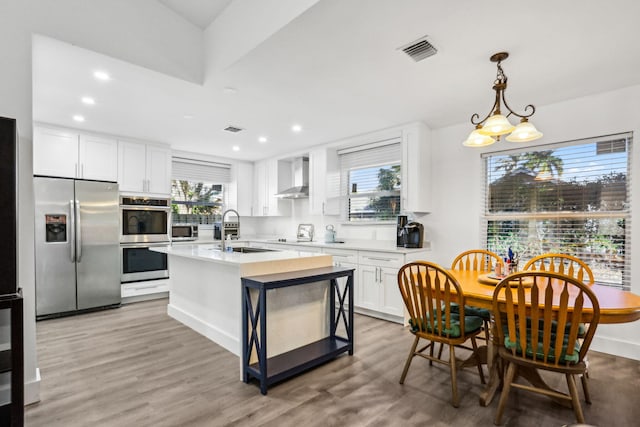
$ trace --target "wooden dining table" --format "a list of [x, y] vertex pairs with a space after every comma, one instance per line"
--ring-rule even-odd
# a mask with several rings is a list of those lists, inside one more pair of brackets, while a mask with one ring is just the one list
[[[611, 287], [594, 284], [591, 288], [598, 299], [600, 310], [600, 324], [613, 324], [633, 322], [640, 319], [640, 296], [630, 292]], [[449, 270], [459, 283], [464, 293], [466, 305], [492, 309], [493, 296], [496, 280], [491, 280], [491, 274], [486, 272]], [[500, 385], [499, 367], [496, 359], [493, 355], [497, 353], [497, 343], [488, 343], [490, 344], [476, 355], [490, 367], [490, 378], [486, 388], [480, 396], [480, 405], [485, 406], [489, 405]], [[538, 386], [545, 386], [544, 382], [535, 371], [526, 379]], [[471, 360], [465, 364], [471, 365], [475, 362]], [[584, 311], [589, 312], [586, 306]]]

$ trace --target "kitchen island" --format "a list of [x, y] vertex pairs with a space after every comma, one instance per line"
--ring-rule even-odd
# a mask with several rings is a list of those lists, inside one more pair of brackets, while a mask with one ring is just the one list
[[[151, 249], [168, 254], [170, 267], [168, 315], [220, 345], [237, 356], [241, 355], [242, 298], [241, 285], [242, 277], [307, 270], [332, 266], [332, 256], [327, 254], [296, 252], [287, 250], [244, 253], [240, 252], [222, 252], [214, 244], [200, 244], [188, 245], [184, 244]], [[267, 334], [269, 341], [268, 358], [325, 338], [329, 333], [329, 281], [324, 281], [301, 287], [290, 287], [278, 289], [269, 292], [267, 303], [267, 315], [269, 319]]]

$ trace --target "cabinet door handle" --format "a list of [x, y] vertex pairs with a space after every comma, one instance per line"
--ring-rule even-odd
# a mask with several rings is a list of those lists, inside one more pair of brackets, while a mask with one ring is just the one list
[[84, 178], [84, 164], [81, 164], [80, 167], [80, 177], [83, 178]]
[[322, 202], [322, 214], [324, 217], [325, 211], [325, 202]]
[[78, 164], [79, 163], [75, 163], [74, 166], [74, 175], [75, 177], [79, 177]]

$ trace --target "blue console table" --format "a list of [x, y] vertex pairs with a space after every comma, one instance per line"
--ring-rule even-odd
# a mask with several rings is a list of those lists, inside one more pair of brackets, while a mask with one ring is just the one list
[[[247, 277], [242, 277], [242, 378], [246, 384], [252, 376], [260, 381], [260, 391], [264, 396], [267, 392], [267, 386], [326, 362], [345, 352], [353, 355], [353, 275], [354, 269], [334, 267], [324, 267], [315, 269]], [[329, 336], [320, 340], [272, 357], [267, 358], [267, 301], [266, 294], [268, 290], [293, 286], [299, 286], [323, 281], [330, 281], [329, 304]], [[342, 320], [347, 337], [337, 335], [337, 329]], [[258, 297], [254, 305], [251, 296], [251, 289], [258, 290]], [[258, 359], [256, 363], [249, 363], [254, 349]], [[341, 287], [338, 278], [347, 278]]]

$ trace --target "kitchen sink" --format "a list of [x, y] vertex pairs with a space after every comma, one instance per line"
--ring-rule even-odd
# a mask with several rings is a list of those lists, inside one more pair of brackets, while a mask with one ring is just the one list
[[262, 248], [250, 247], [233, 247], [233, 252], [244, 253], [252, 253], [267, 252], [271, 252], [276, 250]]

